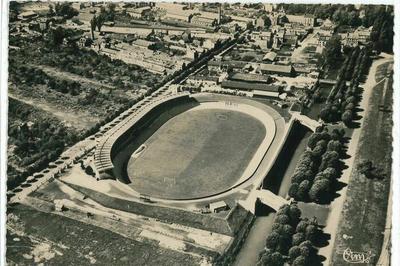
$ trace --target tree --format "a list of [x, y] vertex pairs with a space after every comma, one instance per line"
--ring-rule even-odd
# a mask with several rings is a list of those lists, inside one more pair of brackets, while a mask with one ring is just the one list
[[305, 241], [303, 241], [300, 245], [300, 247], [304, 247], [305, 246], [309, 248], [311, 250], [312, 249], [312, 245], [311, 241], [307, 240]]
[[331, 181], [335, 180], [338, 176], [337, 176], [338, 174], [335, 168], [329, 167], [325, 169], [322, 173], [326, 179], [330, 180]]
[[306, 240], [305, 235], [304, 233], [298, 232], [299, 233], [294, 234], [292, 238], [292, 246], [297, 246], [299, 245]]
[[279, 243], [280, 236], [279, 234], [275, 232], [271, 232], [268, 236], [266, 240], [266, 247], [271, 250], [275, 251]]
[[271, 257], [271, 264], [269, 265], [283, 266], [285, 261], [284, 260], [283, 255], [278, 252], [274, 252]]
[[289, 250], [288, 254], [291, 261], [294, 261], [297, 257], [301, 255], [300, 248], [299, 246], [292, 246]]
[[297, 232], [305, 233], [306, 229], [308, 225], [308, 222], [305, 220], [303, 220], [299, 222], [296, 228], [296, 232], [299, 233]]
[[339, 140], [335, 140], [334, 139], [330, 140], [327, 146], [327, 151], [334, 151], [338, 153], [340, 153], [342, 149], [342, 145], [340, 141]]
[[335, 169], [337, 169], [339, 165], [338, 166], [339, 160], [339, 156], [338, 152], [334, 151], [326, 151], [322, 157], [321, 162], [319, 169], [319, 173], [329, 167], [331, 167]]
[[262, 254], [259, 261], [257, 262], [257, 266], [264, 266], [271, 265], [272, 258], [272, 254], [273, 254], [271, 250], [267, 249], [262, 253]]
[[305, 180], [300, 183], [298, 191], [298, 200], [303, 200], [303, 201], [307, 199], [308, 192], [310, 188], [310, 182], [307, 180]]
[[275, 219], [275, 222], [278, 223], [283, 224], [281, 225], [285, 224], [289, 224], [290, 222], [290, 218], [285, 214], [278, 214]]
[[105, 16], [102, 12], [97, 18], [95, 21], [96, 25], [96, 28], [97, 26], [99, 32], [100, 32], [103, 25], [105, 21]]
[[325, 150], [325, 147], [321, 145], [317, 145], [312, 151], [314, 157], [317, 158], [322, 158], [320, 157], [324, 154]]
[[89, 38], [88, 37], [85, 41], [85, 47], [90, 47], [93, 43], [93, 39]]
[[310, 149], [314, 149], [318, 142], [322, 138], [320, 133], [314, 133], [309, 137], [308, 142], [307, 144]]
[[318, 229], [315, 225], [311, 225], [311, 224], [307, 226], [305, 234], [307, 240], [308, 240], [314, 243], [317, 239], [318, 235]]
[[279, 233], [283, 231], [283, 227], [284, 225], [280, 223], [274, 221], [274, 223], [272, 225], [272, 231], [273, 231], [279, 234]]
[[292, 266], [306, 266], [307, 264], [307, 262], [306, 257], [302, 256], [297, 257], [294, 261], [293, 260]]
[[328, 65], [329, 66], [333, 66], [337, 64], [340, 60], [342, 55], [341, 50], [341, 40], [339, 35], [333, 35], [327, 42], [322, 54], [322, 55], [324, 59], [324, 63]]
[[311, 187], [309, 191], [309, 195], [310, 199], [316, 202], [320, 202], [324, 197], [325, 195], [329, 194], [330, 190], [330, 184], [329, 180], [323, 179], [319, 180], [317, 180]]
[[292, 226], [288, 224], [286, 224], [282, 226], [282, 234], [284, 234], [284, 235], [289, 237], [289, 239], [294, 232], [294, 230]]
[[293, 225], [297, 225], [300, 220], [301, 215], [301, 211], [298, 207], [297, 204], [291, 204], [289, 210], [289, 216]]
[[94, 32], [96, 28], [97, 24], [97, 19], [96, 15], [94, 15], [90, 22], [91, 30], [92, 39], [94, 40], [95, 36], [94, 38]]
[[358, 166], [359, 172], [363, 175], [368, 178], [371, 177], [373, 170], [374, 169], [372, 161], [368, 160], [363, 160]]
[[54, 8], [52, 4], [50, 4], [49, 7], [48, 16], [54, 16], [55, 14]]
[[53, 45], [54, 46], [58, 46], [62, 44], [65, 36], [66, 35], [64, 29], [59, 26], [57, 28], [52, 30], [51, 35], [51, 41]]
[[319, 115], [322, 120], [326, 122], [331, 122], [333, 120], [332, 117], [331, 109], [331, 105], [328, 104], [324, 106], [321, 110]]
[[62, 3], [56, 3], [55, 6], [55, 12], [58, 16], [62, 16], [68, 19], [69, 19], [79, 14], [79, 12], [75, 9], [72, 7], [72, 3], [64, 2]]
[[293, 179], [292, 178], [292, 182], [291, 184], [288, 192], [289, 196], [296, 199], [298, 194], [299, 184], [297, 183], [293, 183]]
[[344, 123], [344, 124], [348, 126], [352, 122], [353, 118], [353, 115], [351, 110], [347, 110], [342, 114], [341, 119]]

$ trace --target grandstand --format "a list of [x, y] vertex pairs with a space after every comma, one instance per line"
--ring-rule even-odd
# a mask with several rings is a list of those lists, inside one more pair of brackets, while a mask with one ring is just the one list
[[146, 115], [157, 107], [165, 103], [176, 100], [189, 97], [189, 92], [183, 92], [181, 93], [159, 97], [154, 100], [146, 99], [133, 107], [126, 113], [130, 115], [121, 121], [104, 135], [102, 139], [96, 147], [95, 154], [95, 158], [94, 162], [97, 179], [115, 179], [113, 172], [114, 167], [112, 159], [112, 152], [117, 149], [117, 147], [125, 138], [126, 133], [136, 124], [146, 116]]

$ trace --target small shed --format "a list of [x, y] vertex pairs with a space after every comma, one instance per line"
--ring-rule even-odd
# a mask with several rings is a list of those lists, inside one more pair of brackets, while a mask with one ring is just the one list
[[219, 202], [210, 203], [209, 206], [211, 212], [218, 213], [218, 212], [223, 211], [228, 209], [228, 205], [224, 202], [226, 201], [217, 201]]

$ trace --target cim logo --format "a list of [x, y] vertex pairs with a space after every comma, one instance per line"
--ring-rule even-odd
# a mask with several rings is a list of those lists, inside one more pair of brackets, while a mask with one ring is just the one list
[[343, 258], [346, 262], [356, 264], [366, 263], [370, 263], [373, 256], [375, 256], [371, 251], [367, 252], [359, 252], [353, 251], [349, 248], [348, 248], [344, 250], [343, 254]]

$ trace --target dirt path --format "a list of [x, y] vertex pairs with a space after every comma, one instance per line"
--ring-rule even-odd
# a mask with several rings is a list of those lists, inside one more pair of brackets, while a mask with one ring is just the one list
[[19, 96], [14, 95], [9, 92], [8, 95], [11, 98], [22, 102], [40, 109], [51, 114], [63, 122], [65, 126], [70, 126], [79, 130], [86, 130], [93, 126], [97, 122], [97, 118], [96, 120], [82, 113], [79, 114], [71, 111], [67, 111], [52, 105], [48, 103], [44, 103], [34, 100], [23, 98]]
[[368, 104], [373, 88], [377, 83], [376, 82], [375, 76], [378, 66], [393, 59], [390, 55], [383, 54], [383, 58], [374, 61], [370, 69], [367, 80], [363, 86], [364, 90], [362, 100], [359, 107], [363, 110], [360, 113], [361, 118], [360, 123], [361, 124], [359, 128], [354, 129], [348, 148], [349, 159], [345, 160], [344, 163], [350, 167], [344, 170], [342, 175], [338, 181], [346, 184], [346, 186], [340, 191], [338, 191], [339, 196], [331, 203], [331, 210], [327, 220], [327, 224], [323, 231], [331, 236], [331, 238], [327, 246], [324, 247], [319, 250], [319, 254], [325, 257], [324, 265], [329, 265], [331, 261], [336, 235], [341, 216], [342, 209], [346, 198], [347, 190], [347, 185], [349, 183], [354, 161], [357, 153], [357, 149], [366, 114], [368, 113], [369, 108]]
[[40, 65], [30, 65], [36, 68], [38, 68], [44, 71], [48, 75], [57, 77], [61, 79], [65, 79], [78, 82], [81, 83], [86, 83], [95, 86], [104, 87], [110, 89], [115, 89], [115, 87], [111, 85], [94, 80], [78, 75], [48, 66]]

